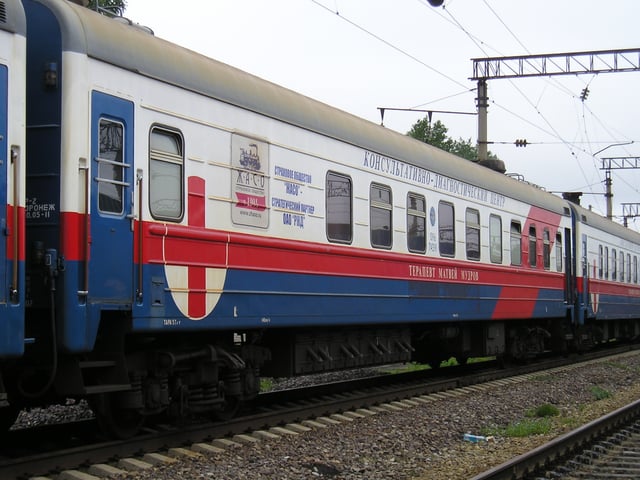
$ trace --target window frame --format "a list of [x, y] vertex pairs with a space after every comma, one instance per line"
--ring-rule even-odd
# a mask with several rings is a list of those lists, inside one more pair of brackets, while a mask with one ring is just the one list
[[618, 262], [617, 257], [617, 251], [614, 247], [611, 250], [611, 280], [613, 281], [617, 281], [617, 264]]
[[[455, 207], [453, 203], [448, 201], [440, 200], [438, 203], [438, 249], [440, 256], [450, 258], [455, 257], [456, 244], [455, 237]], [[448, 225], [443, 225], [442, 221], [443, 217], [443, 209], [450, 209], [451, 213], [450, 217], [451, 219], [451, 239], [443, 242], [443, 233]], [[442, 247], [449, 244], [451, 251]]]
[[[121, 217], [125, 214], [125, 207], [126, 200], [124, 196], [125, 189], [131, 185], [125, 181], [127, 175], [125, 169], [132, 166], [126, 162], [125, 156], [126, 128], [123, 122], [115, 119], [101, 116], [98, 121], [98, 137], [97, 174], [95, 178], [97, 185], [97, 209], [100, 214]], [[117, 159], [110, 159], [105, 155], [108, 151], [103, 151], [103, 146], [102, 129], [103, 123], [108, 123], [118, 127], [120, 132], [120, 161]], [[120, 198], [114, 200], [119, 203], [120, 209], [118, 210], [103, 208], [103, 198], [113, 198], [102, 190], [107, 186], [111, 186]], [[107, 173], [102, 167], [110, 167], [112, 173], [108, 176], [103, 173]]]
[[529, 266], [532, 268], [537, 268], [537, 246], [538, 242], [537, 233], [537, 229], [535, 224], [529, 225], [528, 242], [528, 246]]
[[[387, 185], [371, 182], [369, 190], [369, 215], [370, 243], [373, 248], [385, 249], [390, 250], [393, 245], [393, 200], [391, 187]], [[382, 215], [386, 216], [386, 222], [382, 223], [382, 228], [378, 228], [374, 229], [374, 218]], [[384, 239], [386, 243], [380, 242], [381, 236], [375, 236], [379, 229], [389, 237]], [[388, 195], [388, 202], [381, 198], [380, 192], [386, 192]], [[374, 193], [378, 193], [378, 198], [374, 198]]]
[[[333, 171], [327, 171], [325, 178], [325, 227], [327, 240], [332, 243], [347, 244], [351, 244], [353, 241], [353, 181], [351, 177], [345, 174]], [[348, 204], [349, 212], [349, 223], [347, 224], [334, 223], [330, 222], [330, 215], [332, 215], [329, 206], [329, 186], [330, 176], [346, 181], [349, 186]], [[348, 238], [343, 238], [336, 235], [332, 236], [331, 232], [330, 225], [349, 225]]]
[[559, 230], [556, 234], [556, 243], [555, 247], [556, 263], [556, 272], [563, 272], [564, 270], [563, 246], [562, 239], [562, 234]]
[[603, 278], [604, 270], [604, 249], [603, 245], [599, 244], [598, 259], [598, 278], [601, 279]]
[[[503, 250], [502, 227], [502, 216], [495, 214], [490, 214], [489, 219], [489, 240], [490, 262], [498, 264], [502, 264], [503, 260]], [[494, 220], [497, 220], [497, 233], [495, 230]], [[494, 256], [496, 252], [499, 252], [499, 257]]]
[[[407, 227], [406, 231], [407, 243], [407, 250], [413, 253], [426, 253], [427, 220], [426, 215], [427, 208], [426, 199], [424, 195], [411, 192], [408, 192], [407, 197], [407, 213], [406, 217]], [[416, 228], [415, 232], [420, 232], [420, 222], [423, 222], [423, 233], [421, 238], [420, 235], [412, 235], [413, 224], [414, 226], [413, 220], [415, 220]], [[411, 199], [416, 199], [415, 208], [412, 206]], [[422, 206], [422, 210], [420, 209], [420, 205]]]
[[[522, 225], [520, 221], [515, 220], [511, 220], [510, 227], [510, 264], [514, 266], [522, 266]], [[518, 249], [513, 249], [515, 245]], [[514, 253], [518, 254], [514, 257]], [[514, 226], [516, 228], [514, 231]]]
[[[148, 188], [149, 211], [153, 219], [175, 222], [181, 222], [184, 217], [186, 208], [185, 205], [185, 143], [184, 138], [180, 130], [163, 125], [155, 124], [149, 129], [148, 162], [149, 173]], [[154, 202], [153, 197], [156, 191], [156, 185], [153, 180], [154, 170], [154, 165], [161, 165], [165, 166], [170, 165], [178, 166], [179, 173], [177, 182], [179, 190], [177, 201], [179, 202], [179, 212], [175, 215], [162, 214], [157, 212], [153, 205]], [[163, 135], [172, 138], [178, 147], [179, 152], [177, 153], [164, 150], [154, 149], [152, 145], [152, 137], [154, 133]], [[166, 188], [157, 188], [162, 192]]]
[[543, 266], [544, 270], [551, 270], [551, 248], [550, 231], [548, 227], [543, 227], [543, 236], [542, 240], [543, 244]]
[[[481, 232], [480, 213], [478, 209], [467, 207], [465, 211], [465, 243], [466, 259], [474, 261], [480, 261], [481, 257]], [[477, 253], [470, 250], [470, 237], [477, 237]], [[476, 217], [471, 219], [470, 219], [469, 215]]]

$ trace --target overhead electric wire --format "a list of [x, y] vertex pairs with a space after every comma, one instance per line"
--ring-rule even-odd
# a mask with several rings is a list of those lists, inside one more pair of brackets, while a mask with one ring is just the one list
[[435, 73], [460, 86], [464, 88], [468, 87], [455, 79], [443, 73], [435, 67], [433, 67], [410, 53], [400, 48], [376, 34], [370, 31], [336, 11], [333, 10], [324, 5], [317, 0], [309, 0], [313, 3], [327, 11], [338, 16], [342, 20], [384, 44], [390, 48], [415, 61]]
[[529, 55], [531, 53], [528, 49], [508, 26], [497, 13], [489, 4], [487, 0], [483, 0], [483, 1], [485, 5], [492, 13], [517, 42]]
[[477, 89], [475, 88], [470, 88], [472, 89], [467, 89], [463, 91], [453, 94], [442, 97], [411, 107], [415, 109], [422, 108], [428, 105], [452, 98], [469, 93], [470, 91], [474, 91]]
[[[529, 54], [531, 53], [527, 48], [490, 5], [487, 0], [482, 0], [487, 7], [523, 49]], [[589, 135], [586, 126], [585, 109], [594, 117], [607, 132], [608, 130], [595, 114], [585, 105], [585, 98], [582, 98], [582, 122], [584, 126], [584, 134], [588, 144], [593, 145], [593, 142], [588, 142]], [[582, 150], [593, 158], [596, 174], [601, 184], [604, 181], [599, 173], [600, 171], [595, 164], [596, 159], [592, 152], [587, 152]], [[615, 175], [618, 177], [634, 191], [638, 192], [638, 189], [632, 186], [626, 179], [619, 175]], [[591, 83], [595, 78], [594, 74], [591, 79], [585, 85], [583, 92], [587, 92]], [[586, 179], [586, 175], [580, 161], [576, 159], [579, 167]], [[567, 90], [554, 78], [549, 79], [553, 81], [564, 90]], [[564, 142], [568, 145], [575, 145], [575, 142]], [[571, 92], [569, 92], [572, 97], [576, 96]]]
[[[511, 85], [534, 110], [552, 132], [551, 136], [555, 137], [562, 141], [576, 161], [579, 170], [587, 183], [589, 183], [587, 174], [582, 163], [576, 156], [574, 150], [580, 150], [589, 155], [588, 151], [581, 148], [577, 149], [574, 144], [564, 139], [563, 137], [548, 118], [542, 113], [538, 107], [541, 97], [536, 104], [530, 100], [526, 94], [517, 86], [513, 80], [510, 80]], [[507, 25], [493, 8], [489, 4], [487, 0], [483, 0], [484, 3], [491, 12], [515, 40], [526, 52], [530, 54], [529, 50], [524, 44]], [[447, 12], [454, 22], [476, 45], [486, 56], [489, 56], [482, 46], [478, 42], [475, 37], [470, 34], [452, 14], [448, 9]], [[574, 97], [574, 93], [570, 91], [556, 80], [552, 78], [548, 80], [558, 87], [562, 91]], [[516, 114], [505, 107], [500, 107], [521, 119], [522, 117]], [[542, 128], [525, 119], [528, 123], [544, 131]], [[494, 101], [493, 105], [498, 105]], [[600, 179], [599, 173], [596, 173]]]
[[[558, 139], [569, 151], [575, 159], [579, 169], [587, 184], [590, 184], [582, 163], [576, 155], [577, 151], [594, 159], [593, 154], [585, 148], [577, 147], [578, 143], [594, 144], [588, 141], [588, 135], [585, 130], [586, 142], [572, 142], [565, 140], [549, 119], [540, 111], [539, 106], [543, 96], [543, 91], [535, 104], [511, 79], [510, 82], [513, 87], [519, 94], [531, 107], [542, 120], [547, 128], [538, 125], [492, 100], [492, 104], [520, 119], [550, 136]], [[318, 0], [310, 0], [316, 5], [338, 17], [343, 21], [399, 53], [418, 63], [433, 72], [453, 83], [464, 88], [463, 92], [447, 96], [418, 105], [411, 108], [418, 108], [476, 90], [475, 88], [469, 88], [464, 84], [445, 74], [440, 70], [428, 64], [417, 57], [341, 14], [335, 1], [335, 11], [324, 5]], [[430, 6], [423, 0], [418, 0], [419, 3], [438, 15], [443, 19], [462, 31], [475, 44], [478, 49], [488, 56], [486, 47], [498, 53], [498, 50], [488, 45], [484, 41], [467, 30], [453, 15], [446, 5], [442, 8], [446, 15]], [[486, 7], [521, 47], [530, 55], [530, 50], [526, 46], [489, 3], [488, 0], [483, 0]], [[547, 81], [572, 98], [577, 98], [574, 92], [552, 77]], [[587, 108], [588, 112], [602, 124], [596, 115]], [[586, 129], [586, 121], [583, 108], [582, 120]], [[586, 89], [591, 83], [592, 79], [585, 85]]]

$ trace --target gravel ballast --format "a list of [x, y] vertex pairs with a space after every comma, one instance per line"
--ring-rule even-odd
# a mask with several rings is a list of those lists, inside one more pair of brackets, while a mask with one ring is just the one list
[[[634, 353], [621, 356], [613, 360], [601, 361], [550, 374], [533, 375], [518, 383], [494, 384], [483, 391], [439, 398], [394, 412], [384, 412], [297, 435], [286, 435], [274, 440], [266, 440], [194, 459], [184, 459], [174, 464], [154, 467], [150, 470], [128, 474], [123, 478], [140, 480], [227, 479], [306, 479], [329, 478], [337, 480], [442, 480], [467, 479], [566, 432], [640, 398], [640, 355]], [[558, 408], [560, 414], [551, 420], [551, 430], [545, 434], [514, 438], [496, 434], [491, 442], [471, 443], [463, 440], [464, 433], [481, 434], [491, 427], [503, 427], [526, 418], [527, 412], [544, 404], [550, 404]]]

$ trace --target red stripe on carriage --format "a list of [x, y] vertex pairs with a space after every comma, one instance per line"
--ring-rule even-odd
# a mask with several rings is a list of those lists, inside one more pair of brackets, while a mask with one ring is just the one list
[[[21, 240], [25, 238], [25, 212], [23, 207], [18, 207], [8, 204], [6, 211], [6, 222], [7, 222], [5, 234], [7, 236], [6, 241], [6, 256], [8, 260], [15, 260], [14, 255], [15, 242], [17, 241], [18, 252], [18, 260], [25, 260], [25, 242]], [[18, 224], [14, 225], [14, 214], [16, 208], [17, 208], [17, 216]]]
[[506, 286], [501, 289], [500, 295], [492, 316], [493, 319], [504, 319], [531, 318], [535, 307], [536, 301], [539, 295], [540, 289], [534, 287], [510, 286]]
[[[201, 266], [188, 266], [188, 316], [194, 318], [202, 318], [206, 313], [206, 268]], [[205, 180], [199, 177], [192, 176], [188, 178], [188, 227], [205, 228], [205, 212], [206, 208], [205, 193]]]

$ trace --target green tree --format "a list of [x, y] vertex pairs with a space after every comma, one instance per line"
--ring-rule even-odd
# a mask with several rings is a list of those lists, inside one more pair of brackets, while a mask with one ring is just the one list
[[[474, 161], [477, 160], [478, 154], [477, 146], [471, 142], [471, 139], [464, 140], [460, 137], [457, 141], [446, 135], [449, 129], [439, 120], [432, 124], [428, 115], [424, 118], [417, 121], [407, 133], [409, 136], [466, 159]], [[493, 160], [497, 160], [497, 156], [488, 151], [488, 159]]]
[[110, 16], [119, 16], [123, 14], [126, 8], [126, 0], [89, 0], [88, 2], [85, 0], [86, 5], [88, 8], [100, 11], [100, 12]]

